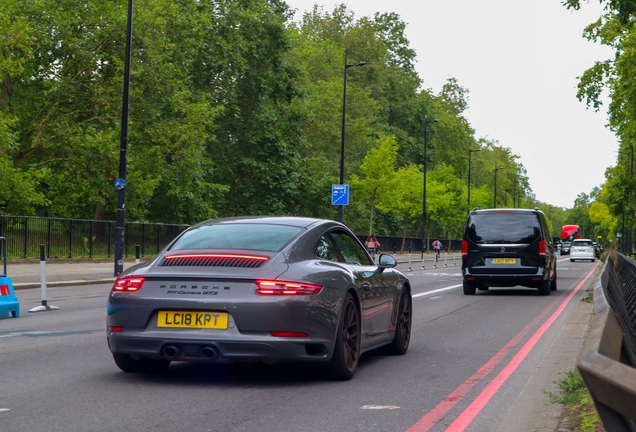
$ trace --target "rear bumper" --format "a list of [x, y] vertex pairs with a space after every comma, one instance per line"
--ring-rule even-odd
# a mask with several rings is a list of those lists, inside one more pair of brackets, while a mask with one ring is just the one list
[[570, 259], [573, 260], [590, 260], [598, 258], [595, 252], [591, 252], [589, 253], [578, 253], [570, 254]]
[[488, 286], [493, 286], [508, 287], [520, 285], [530, 287], [537, 287], [548, 278], [548, 273], [545, 269], [540, 267], [534, 274], [517, 274], [513, 273], [509, 274], [491, 273], [481, 273], [477, 274], [471, 273], [470, 268], [463, 268], [462, 271], [463, 280], [478, 283], [482, 283]]
[[[160, 358], [175, 361], [194, 361], [198, 360], [220, 362], [238, 360], [288, 360], [327, 361], [332, 357], [334, 344], [332, 340], [309, 338], [278, 338], [263, 334], [247, 336], [230, 340], [225, 338], [178, 338], [174, 334], [152, 335], [142, 334], [138, 332], [124, 332], [118, 333], [108, 332], [108, 342], [111, 352], [126, 354], [142, 357]], [[169, 351], [165, 351], [166, 347], [174, 348]], [[213, 357], [208, 354], [214, 352]], [[206, 347], [208, 351], [202, 351]]]

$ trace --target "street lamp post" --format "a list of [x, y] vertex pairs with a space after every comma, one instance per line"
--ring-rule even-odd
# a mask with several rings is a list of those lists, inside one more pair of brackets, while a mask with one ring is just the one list
[[493, 208], [497, 208], [497, 172], [500, 170], [504, 169], [504, 167], [499, 167], [498, 169], [495, 165], [494, 189], [494, 204]]
[[126, 175], [128, 130], [129, 98], [131, 58], [132, 24], [133, 0], [128, 0], [128, 10], [126, 34], [125, 60], [124, 67], [124, 82], [120, 145], [119, 177], [115, 183], [117, 195], [116, 233], [115, 240], [115, 256], [114, 275], [119, 276], [123, 271], [125, 212], [125, 199]]
[[[346, 107], [346, 99], [347, 77], [347, 69], [351, 67], [363, 66], [369, 63], [365, 62], [361, 62], [354, 64], [347, 64], [346, 57], [346, 51], [345, 54], [344, 76], [343, 101], [342, 116], [341, 139], [340, 172], [340, 184], [343, 185], [344, 183], [344, 172], [345, 150], [345, 129]], [[343, 221], [343, 212], [344, 206], [339, 204], [338, 209], [338, 221], [342, 223]]]
[[422, 226], [422, 251], [423, 267], [424, 265], [424, 259], [425, 253], [427, 249], [426, 236], [427, 208], [426, 182], [427, 176], [427, 156], [428, 136], [427, 131], [428, 125], [433, 123], [440, 122], [436, 119], [428, 119], [428, 116], [425, 116], [424, 125], [424, 152], [423, 175], [423, 203]]
[[473, 152], [478, 152], [482, 150], [483, 149], [469, 149], [469, 154], [468, 175], [468, 198], [467, 202], [468, 206], [468, 212], [470, 212], [470, 204], [471, 184], [471, 156]]

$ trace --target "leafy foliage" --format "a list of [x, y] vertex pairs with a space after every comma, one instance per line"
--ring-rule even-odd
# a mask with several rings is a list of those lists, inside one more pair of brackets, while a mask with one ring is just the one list
[[[487, 207], [494, 200], [493, 169], [500, 167], [497, 196], [501, 205], [519, 206], [531, 187], [517, 156], [494, 140], [478, 139], [464, 115], [469, 105], [469, 91], [452, 77], [437, 94], [424, 87], [414, 68], [416, 54], [405, 35], [406, 25], [395, 12], [357, 18], [344, 4], [327, 11], [317, 6], [294, 21], [287, 5], [281, 0], [158, 1], [138, 0], [134, 6], [126, 207], [127, 219], [190, 224], [206, 218], [248, 214], [290, 214], [334, 218], [337, 210], [329, 203], [331, 185], [339, 181], [340, 141], [345, 140], [345, 183], [351, 183], [353, 201], [345, 210], [345, 222], [358, 231], [415, 236], [420, 234], [424, 168], [427, 172], [427, 198], [430, 236], [458, 236], [467, 208], [467, 180], [469, 149], [481, 151], [472, 155], [471, 204]], [[0, 3], [0, 149], [0, 172], [7, 186], [0, 193], [0, 212], [81, 218], [114, 219], [116, 196], [113, 184], [119, 173], [124, 44], [127, 13], [125, 2], [78, 2], [74, 0], [6, 0]], [[608, 208], [612, 209], [612, 190], [608, 187]], [[344, 67], [366, 61], [364, 67]], [[612, 77], [608, 68], [599, 76]], [[342, 98], [346, 73], [346, 101]], [[424, 161], [424, 134], [428, 147]], [[427, 125], [425, 118], [439, 120]]]

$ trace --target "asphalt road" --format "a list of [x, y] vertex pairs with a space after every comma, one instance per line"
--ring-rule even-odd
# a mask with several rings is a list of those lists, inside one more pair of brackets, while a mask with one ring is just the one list
[[421, 269], [419, 265], [400, 264], [398, 268], [408, 274], [413, 286], [414, 312], [411, 347], [406, 355], [394, 357], [371, 353], [363, 355], [357, 375], [349, 382], [329, 382], [313, 364], [263, 365], [258, 364], [241, 366], [175, 363], [162, 375], [123, 374], [115, 365], [107, 347], [105, 331], [106, 297], [111, 285], [92, 285], [49, 289], [48, 301], [61, 310], [28, 314], [28, 308], [39, 305], [39, 289], [19, 290], [22, 312], [21, 318], [0, 320], [0, 432], [25, 431], [231, 431], [430, 431], [455, 430], [492, 431], [497, 429], [539, 364], [581, 296], [573, 293], [596, 264], [581, 262], [572, 263], [562, 257], [558, 267], [558, 291], [540, 297], [535, 289], [491, 289], [473, 296], [463, 296], [458, 266]]

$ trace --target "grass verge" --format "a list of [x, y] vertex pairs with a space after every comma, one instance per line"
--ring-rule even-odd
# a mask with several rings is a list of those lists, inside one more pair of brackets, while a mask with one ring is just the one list
[[545, 392], [550, 399], [552, 403], [559, 403], [565, 405], [565, 416], [562, 417], [561, 426], [558, 430], [566, 430], [578, 432], [601, 432], [605, 431], [597, 412], [592, 398], [578, 370], [574, 369], [567, 372], [566, 376], [557, 382], [559, 390], [559, 395], [549, 392]]

